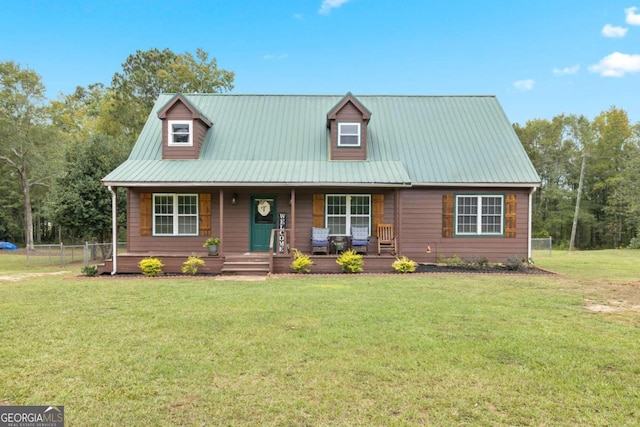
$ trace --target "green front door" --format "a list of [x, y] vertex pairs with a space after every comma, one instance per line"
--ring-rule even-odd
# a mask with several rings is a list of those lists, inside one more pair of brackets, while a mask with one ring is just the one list
[[276, 209], [276, 199], [272, 196], [251, 196], [250, 229], [250, 251], [268, 251], [272, 229], [276, 228], [276, 222], [277, 218]]

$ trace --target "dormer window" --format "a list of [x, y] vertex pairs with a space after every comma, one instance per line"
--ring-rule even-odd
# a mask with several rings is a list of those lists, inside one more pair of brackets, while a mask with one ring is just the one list
[[193, 122], [190, 120], [169, 120], [168, 125], [168, 146], [193, 146]]
[[361, 123], [353, 122], [355, 123], [338, 123], [338, 147], [360, 147], [361, 143]]

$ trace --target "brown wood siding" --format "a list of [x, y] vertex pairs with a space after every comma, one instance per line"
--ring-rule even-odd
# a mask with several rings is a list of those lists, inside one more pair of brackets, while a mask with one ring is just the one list
[[[451, 257], [456, 254], [463, 258], [486, 257], [492, 262], [502, 262], [514, 255], [527, 257], [528, 247], [528, 190], [496, 189], [489, 191], [470, 191], [466, 189], [443, 189], [439, 190], [419, 189], [401, 190], [402, 204], [402, 215], [400, 219], [400, 229], [399, 244], [401, 248], [401, 254], [409, 257], [418, 262], [437, 262], [439, 254], [445, 257]], [[447, 194], [454, 194], [462, 191], [466, 194], [513, 194], [517, 197], [516, 214], [518, 218], [515, 238], [507, 238], [503, 236], [489, 237], [466, 237], [454, 236], [450, 238], [443, 238], [443, 197]], [[431, 252], [427, 253], [429, 247]]]
[[[349, 101], [336, 115], [336, 120], [331, 120], [330, 135], [330, 160], [367, 160], [367, 123], [363, 118], [361, 112]], [[338, 129], [337, 122], [357, 122], [361, 123], [361, 147], [338, 147], [337, 143]]]
[[[393, 223], [398, 241], [399, 255], [405, 255], [418, 262], [436, 262], [439, 255], [450, 257], [456, 254], [463, 258], [486, 257], [493, 262], [501, 262], [512, 256], [526, 256], [528, 248], [528, 230], [529, 190], [496, 189], [489, 192], [464, 189], [412, 189], [367, 191], [361, 188], [353, 188], [348, 193], [363, 193], [372, 194], [374, 201], [382, 195], [384, 202], [384, 222]], [[514, 194], [516, 215], [515, 228], [515, 237], [458, 237], [443, 238], [442, 231], [443, 219], [443, 196], [456, 193], [475, 194], [501, 194], [505, 196], [505, 206], [509, 195]], [[211, 213], [211, 236], [221, 236], [225, 253], [246, 252], [249, 248], [250, 197], [254, 192], [247, 190], [225, 189], [223, 202], [225, 226], [224, 234], [219, 229], [220, 202], [217, 196], [219, 188], [212, 188], [207, 191], [213, 195]], [[128, 251], [143, 253], [165, 253], [169, 251], [188, 253], [202, 251], [203, 237], [158, 237], [141, 235], [141, 193], [164, 192], [174, 193], [175, 189], [168, 188], [154, 189], [128, 189], [127, 207], [128, 211]], [[314, 198], [322, 197], [323, 209], [322, 218], [324, 222], [324, 194], [328, 189], [296, 189], [296, 217], [295, 228], [296, 248], [307, 254], [310, 250], [311, 229], [314, 225]], [[286, 189], [273, 189], [265, 188], [259, 193], [277, 196], [278, 211], [287, 213], [287, 225], [291, 227], [291, 207], [288, 202], [290, 191]], [[375, 253], [377, 243], [373, 232], [368, 253]], [[231, 194], [237, 193], [237, 205], [231, 205]], [[396, 208], [401, 212], [401, 217], [396, 215]], [[427, 254], [427, 246], [432, 251]]]
[[[128, 252], [135, 252], [153, 253], [160, 252], [165, 253], [169, 251], [180, 253], [198, 252], [203, 250], [202, 245], [205, 238], [200, 236], [189, 236], [185, 237], [177, 236], [154, 236], [151, 229], [152, 223], [152, 193], [186, 193], [183, 189], [178, 190], [170, 188], [161, 188], [155, 189], [143, 188], [139, 189], [129, 188], [128, 207]], [[148, 214], [143, 214], [141, 199], [146, 198], [148, 193]], [[145, 235], [142, 231], [144, 223], [148, 220], [142, 218], [148, 218], [149, 228], [149, 233]], [[217, 204], [215, 204], [214, 209], [217, 209]]]

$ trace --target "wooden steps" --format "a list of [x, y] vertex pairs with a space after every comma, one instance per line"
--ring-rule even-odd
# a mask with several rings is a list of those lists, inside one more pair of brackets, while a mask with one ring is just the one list
[[272, 269], [271, 256], [267, 253], [245, 253], [247, 254], [231, 255], [226, 255], [222, 266], [221, 273], [224, 275], [256, 275], [265, 276], [270, 274]]

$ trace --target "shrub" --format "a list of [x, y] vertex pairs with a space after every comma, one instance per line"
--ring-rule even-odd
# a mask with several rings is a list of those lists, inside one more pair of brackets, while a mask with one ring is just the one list
[[458, 254], [454, 254], [452, 257], [448, 258], [443, 256], [444, 255], [439, 255], [438, 260], [439, 262], [448, 266], [464, 266], [468, 264], [465, 261], [460, 258]]
[[640, 239], [639, 237], [635, 237], [631, 239], [627, 247], [629, 249], [640, 249]]
[[205, 262], [200, 258], [194, 255], [195, 256], [189, 256], [187, 260], [183, 264], [181, 269], [183, 274], [193, 275], [197, 274], [199, 268], [204, 266]]
[[520, 256], [515, 255], [510, 257], [506, 260], [504, 264], [506, 269], [512, 271], [524, 271], [526, 268], [526, 259]]
[[91, 266], [87, 265], [89, 266], [84, 266], [81, 271], [82, 275], [90, 277], [93, 277], [97, 275], [98, 271], [98, 267], [94, 265], [95, 266]]
[[341, 265], [343, 272], [350, 273], [359, 273], [363, 272], [363, 264], [364, 264], [362, 255], [358, 254], [355, 250], [351, 249], [343, 252], [336, 260], [337, 264]]
[[162, 274], [162, 267], [164, 266], [160, 260], [156, 258], [152, 257], [148, 257], [141, 260], [138, 264], [141, 270], [142, 274], [148, 277], [154, 277]]
[[486, 269], [490, 267], [490, 265], [489, 261], [487, 257], [471, 257], [473, 258], [465, 259], [465, 263], [470, 267], [476, 269]]
[[403, 273], [410, 273], [415, 272], [418, 264], [414, 261], [409, 259], [405, 256], [401, 257], [402, 258], [398, 258], [392, 263], [392, 267], [396, 272]]
[[294, 255], [294, 259], [292, 262], [290, 267], [297, 273], [310, 273], [310, 266], [314, 264], [312, 260], [311, 260], [309, 256], [304, 254], [295, 248], [292, 249]]

